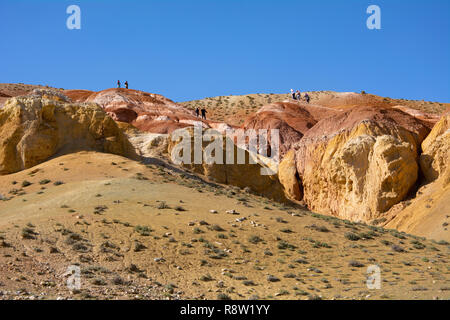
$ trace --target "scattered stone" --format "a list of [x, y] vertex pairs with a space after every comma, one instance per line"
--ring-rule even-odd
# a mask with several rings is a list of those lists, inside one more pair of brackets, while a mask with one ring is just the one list
[[281, 280], [275, 276], [271, 275], [268, 275], [267, 277], [267, 281], [272, 282], [278, 282]]

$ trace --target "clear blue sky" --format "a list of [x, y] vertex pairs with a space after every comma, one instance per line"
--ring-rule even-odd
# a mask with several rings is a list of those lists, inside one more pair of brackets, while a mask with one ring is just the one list
[[[176, 101], [182, 101], [220, 95], [258, 93], [287, 93], [291, 88], [305, 90], [365, 91], [388, 97], [450, 102], [450, 0], [444, 0], [291, 0], [184, 0], [70, 1], [58, 0], [50, 1], [0, 0], [0, 82], [17, 82], [48, 85], [62, 88], [100, 90], [114, 86], [117, 80], [128, 80], [131, 88], [162, 94]], [[382, 12], [382, 30], [371, 31], [366, 28], [366, 8], [372, 4], [380, 5]], [[66, 26], [66, 9], [71, 3], [81, 7], [81, 30], [68, 30]]]

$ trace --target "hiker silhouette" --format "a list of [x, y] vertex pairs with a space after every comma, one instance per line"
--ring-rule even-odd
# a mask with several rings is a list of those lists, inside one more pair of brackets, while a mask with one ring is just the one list
[[305, 99], [308, 104], [310, 101], [310, 97], [306, 92], [305, 95]]

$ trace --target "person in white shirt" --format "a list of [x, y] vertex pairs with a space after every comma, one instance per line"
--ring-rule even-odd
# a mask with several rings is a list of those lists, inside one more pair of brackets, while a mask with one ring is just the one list
[[291, 89], [291, 95], [294, 100], [296, 100], [296, 98], [295, 93], [293, 89]]

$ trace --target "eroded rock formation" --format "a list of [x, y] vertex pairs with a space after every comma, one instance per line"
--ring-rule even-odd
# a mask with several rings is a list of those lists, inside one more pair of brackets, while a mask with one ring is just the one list
[[[263, 195], [280, 202], [287, 202], [283, 187], [279, 181], [275, 170], [270, 176], [263, 173], [268, 171], [271, 167], [270, 159], [259, 156], [239, 148], [231, 141], [223, 137], [221, 133], [217, 131], [214, 138], [208, 142], [203, 141], [198, 151], [201, 157], [199, 163], [195, 163], [195, 149], [194, 145], [195, 137], [194, 130], [191, 128], [176, 130], [170, 135], [168, 149], [168, 154], [173, 163], [178, 164], [175, 158], [179, 159], [184, 167], [189, 169], [194, 172], [203, 175], [207, 178], [218, 183], [233, 185], [243, 188], [248, 188], [257, 194]], [[203, 157], [205, 154], [215, 156], [215, 152], [213, 151], [214, 141], [218, 141], [218, 146], [222, 147], [223, 153], [217, 157], [222, 160], [214, 163], [208, 163], [208, 158]], [[227, 152], [227, 141], [231, 147], [232, 152]], [[242, 153], [243, 156], [242, 161], [238, 160], [238, 153]], [[231, 160], [227, 165], [227, 155]], [[189, 148], [182, 149], [183, 144]], [[187, 155], [187, 159], [182, 157]], [[197, 138], [201, 140], [201, 136]]]
[[372, 107], [360, 107], [321, 121], [306, 133], [303, 138], [296, 146], [296, 165], [303, 187], [304, 195], [303, 199], [310, 209], [320, 213], [329, 214], [355, 221], [369, 221], [377, 218], [391, 207], [402, 200], [415, 184], [418, 176], [418, 152], [421, 143], [430, 130], [418, 120], [398, 110]]
[[177, 129], [191, 126], [193, 121], [198, 121], [193, 111], [173, 102], [169, 99], [157, 94], [153, 94], [137, 90], [129, 89], [109, 89], [97, 92], [93, 92], [82, 90], [69, 90], [64, 92], [75, 101], [95, 103], [101, 106], [114, 120], [131, 124], [143, 131], [154, 133], [167, 134]]
[[263, 107], [256, 113], [247, 118], [242, 127], [243, 129], [247, 130], [251, 129], [258, 130], [262, 129], [269, 130], [275, 129], [279, 130], [280, 144], [280, 154], [283, 155], [290, 149], [294, 143], [298, 142], [309, 129], [314, 126], [317, 122], [313, 117], [306, 109], [299, 105], [294, 103], [280, 102], [278, 103], [274, 103]]
[[420, 165], [423, 173], [428, 182], [431, 182], [441, 177], [445, 179], [447, 185], [450, 181], [450, 113], [442, 117], [440, 121], [436, 124], [431, 132], [423, 142], [422, 145], [423, 152], [420, 157]]
[[132, 157], [133, 153], [131, 145], [113, 119], [108, 116], [97, 104], [76, 104], [47, 99], [48, 98], [30, 97], [12, 98], [6, 101], [4, 108], [0, 109], [0, 174], [6, 174], [19, 171], [33, 166], [45, 161], [52, 156], [82, 150], [93, 150]]
[[447, 114], [442, 117], [422, 144], [423, 152], [420, 157], [420, 165], [424, 178], [423, 184], [416, 193], [414, 198], [404, 201], [391, 209], [385, 225], [386, 228], [396, 229], [410, 233], [435, 239], [440, 240], [450, 241], [450, 234], [448, 231], [448, 214], [450, 211], [450, 167], [449, 163], [450, 155], [450, 115]]
[[290, 199], [300, 201], [303, 197], [302, 186], [300, 185], [297, 173], [295, 155], [295, 150], [290, 150], [284, 157], [280, 164], [278, 168], [278, 175], [280, 182], [283, 186], [285, 191], [286, 196]]

